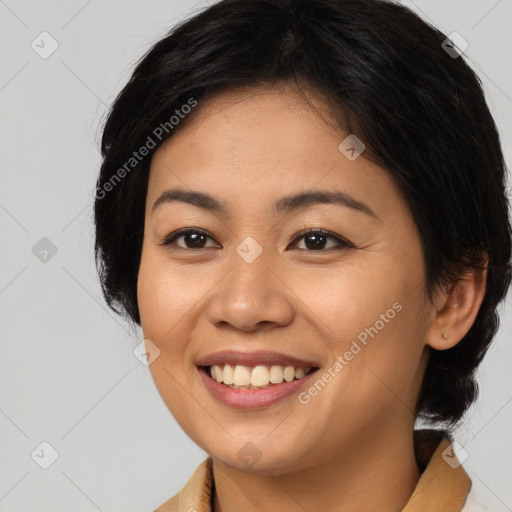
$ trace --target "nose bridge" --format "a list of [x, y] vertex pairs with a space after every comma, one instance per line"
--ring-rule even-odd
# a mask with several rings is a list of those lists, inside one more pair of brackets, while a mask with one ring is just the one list
[[219, 284], [219, 288], [210, 307], [209, 317], [212, 322], [225, 322], [244, 330], [254, 330], [258, 324], [276, 323], [281, 325], [289, 322], [293, 315], [293, 305], [283, 283], [275, 275], [278, 270], [272, 268], [273, 257], [269, 250], [263, 250], [262, 246], [252, 237], [247, 237], [238, 246], [231, 259], [232, 265], [231, 269]]

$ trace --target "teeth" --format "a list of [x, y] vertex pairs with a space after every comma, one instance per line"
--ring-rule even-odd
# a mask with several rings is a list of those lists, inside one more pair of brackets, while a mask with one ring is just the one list
[[301, 379], [311, 372], [311, 367], [299, 367], [274, 365], [272, 366], [258, 365], [253, 367], [249, 367], [241, 365], [232, 366], [227, 364], [222, 366], [214, 365], [210, 366], [210, 376], [219, 383], [223, 383], [233, 388], [249, 389], [269, 387], [273, 385], [282, 383], [283, 381], [290, 382], [296, 379]]
[[274, 384], [281, 383], [283, 380], [283, 367], [281, 366], [272, 366], [270, 370], [270, 382]]
[[266, 366], [260, 366], [253, 367], [251, 374], [251, 384], [254, 386], [264, 386], [269, 384], [269, 371]]
[[294, 380], [295, 374], [295, 368], [292, 366], [288, 366], [284, 368], [284, 373], [283, 371], [284, 379], [288, 382], [292, 382], [290, 381]]
[[232, 366], [230, 365], [226, 365], [224, 366], [223, 375], [223, 379], [222, 379], [225, 384], [233, 384], [234, 382], [234, 370]]
[[[251, 373], [248, 367], [242, 366], [237, 364], [234, 371], [233, 384], [236, 386], [240, 386], [249, 385], [251, 382]], [[220, 370], [218, 370], [222, 375], [223, 371], [218, 366], [214, 366], [217, 374], [217, 368]], [[223, 380], [221, 377], [221, 381]]]
[[223, 372], [218, 366], [214, 366], [215, 374], [215, 380], [218, 382], [222, 382], [223, 380]]
[[300, 379], [304, 377], [305, 375], [305, 369], [300, 367], [295, 369], [295, 378]]

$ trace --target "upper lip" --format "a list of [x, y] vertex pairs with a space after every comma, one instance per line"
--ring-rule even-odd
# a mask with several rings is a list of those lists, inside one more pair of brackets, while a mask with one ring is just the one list
[[247, 352], [226, 350], [213, 353], [201, 358], [196, 363], [197, 366], [207, 366], [224, 364], [249, 366], [264, 365], [275, 365], [301, 367], [318, 367], [318, 364], [312, 361], [301, 360], [295, 357], [271, 351], [261, 351]]

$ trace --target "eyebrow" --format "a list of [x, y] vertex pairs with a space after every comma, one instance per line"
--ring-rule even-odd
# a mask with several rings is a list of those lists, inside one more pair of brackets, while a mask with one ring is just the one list
[[[366, 203], [356, 199], [347, 193], [340, 191], [317, 190], [313, 191], [304, 191], [280, 198], [273, 205], [273, 212], [276, 214], [287, 214], [294, 211], [303, 210], [310, 206], [318, 204], [333, 204], [343, 206], [368, 215], [378, 220], [377, 216]], [[190, 204], [202, 209], [230, 217], [226, 203], [206, 193], [176, 189], [170, 189], [163, 192], [154, 203], [152, 209], [152, 214], [160, 205], [176, 202], [182, 202]]]

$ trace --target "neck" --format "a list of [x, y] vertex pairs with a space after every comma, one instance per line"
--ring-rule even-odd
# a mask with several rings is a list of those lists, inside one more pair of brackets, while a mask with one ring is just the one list
[[213, 459], [213, 472], [215, 484], [214, 505], [214, 512], [256, 511], [263, 512], [279, 510], [283, 512], [294, 512], [306, 510], [322, 510], [350, 512], [373, 512], [377, 509], [382, 512], [395, 512], [403, 509], [413, 492], [421, 475], [416, 463], [413, 445], [412, 429], [405, 433], [396, 431], [379, 435], [378, 439], [358, 439], [351, 443], [351, 447], [319, 465], [277, 476], [264, 471], [259, 473], [234, 470]]

